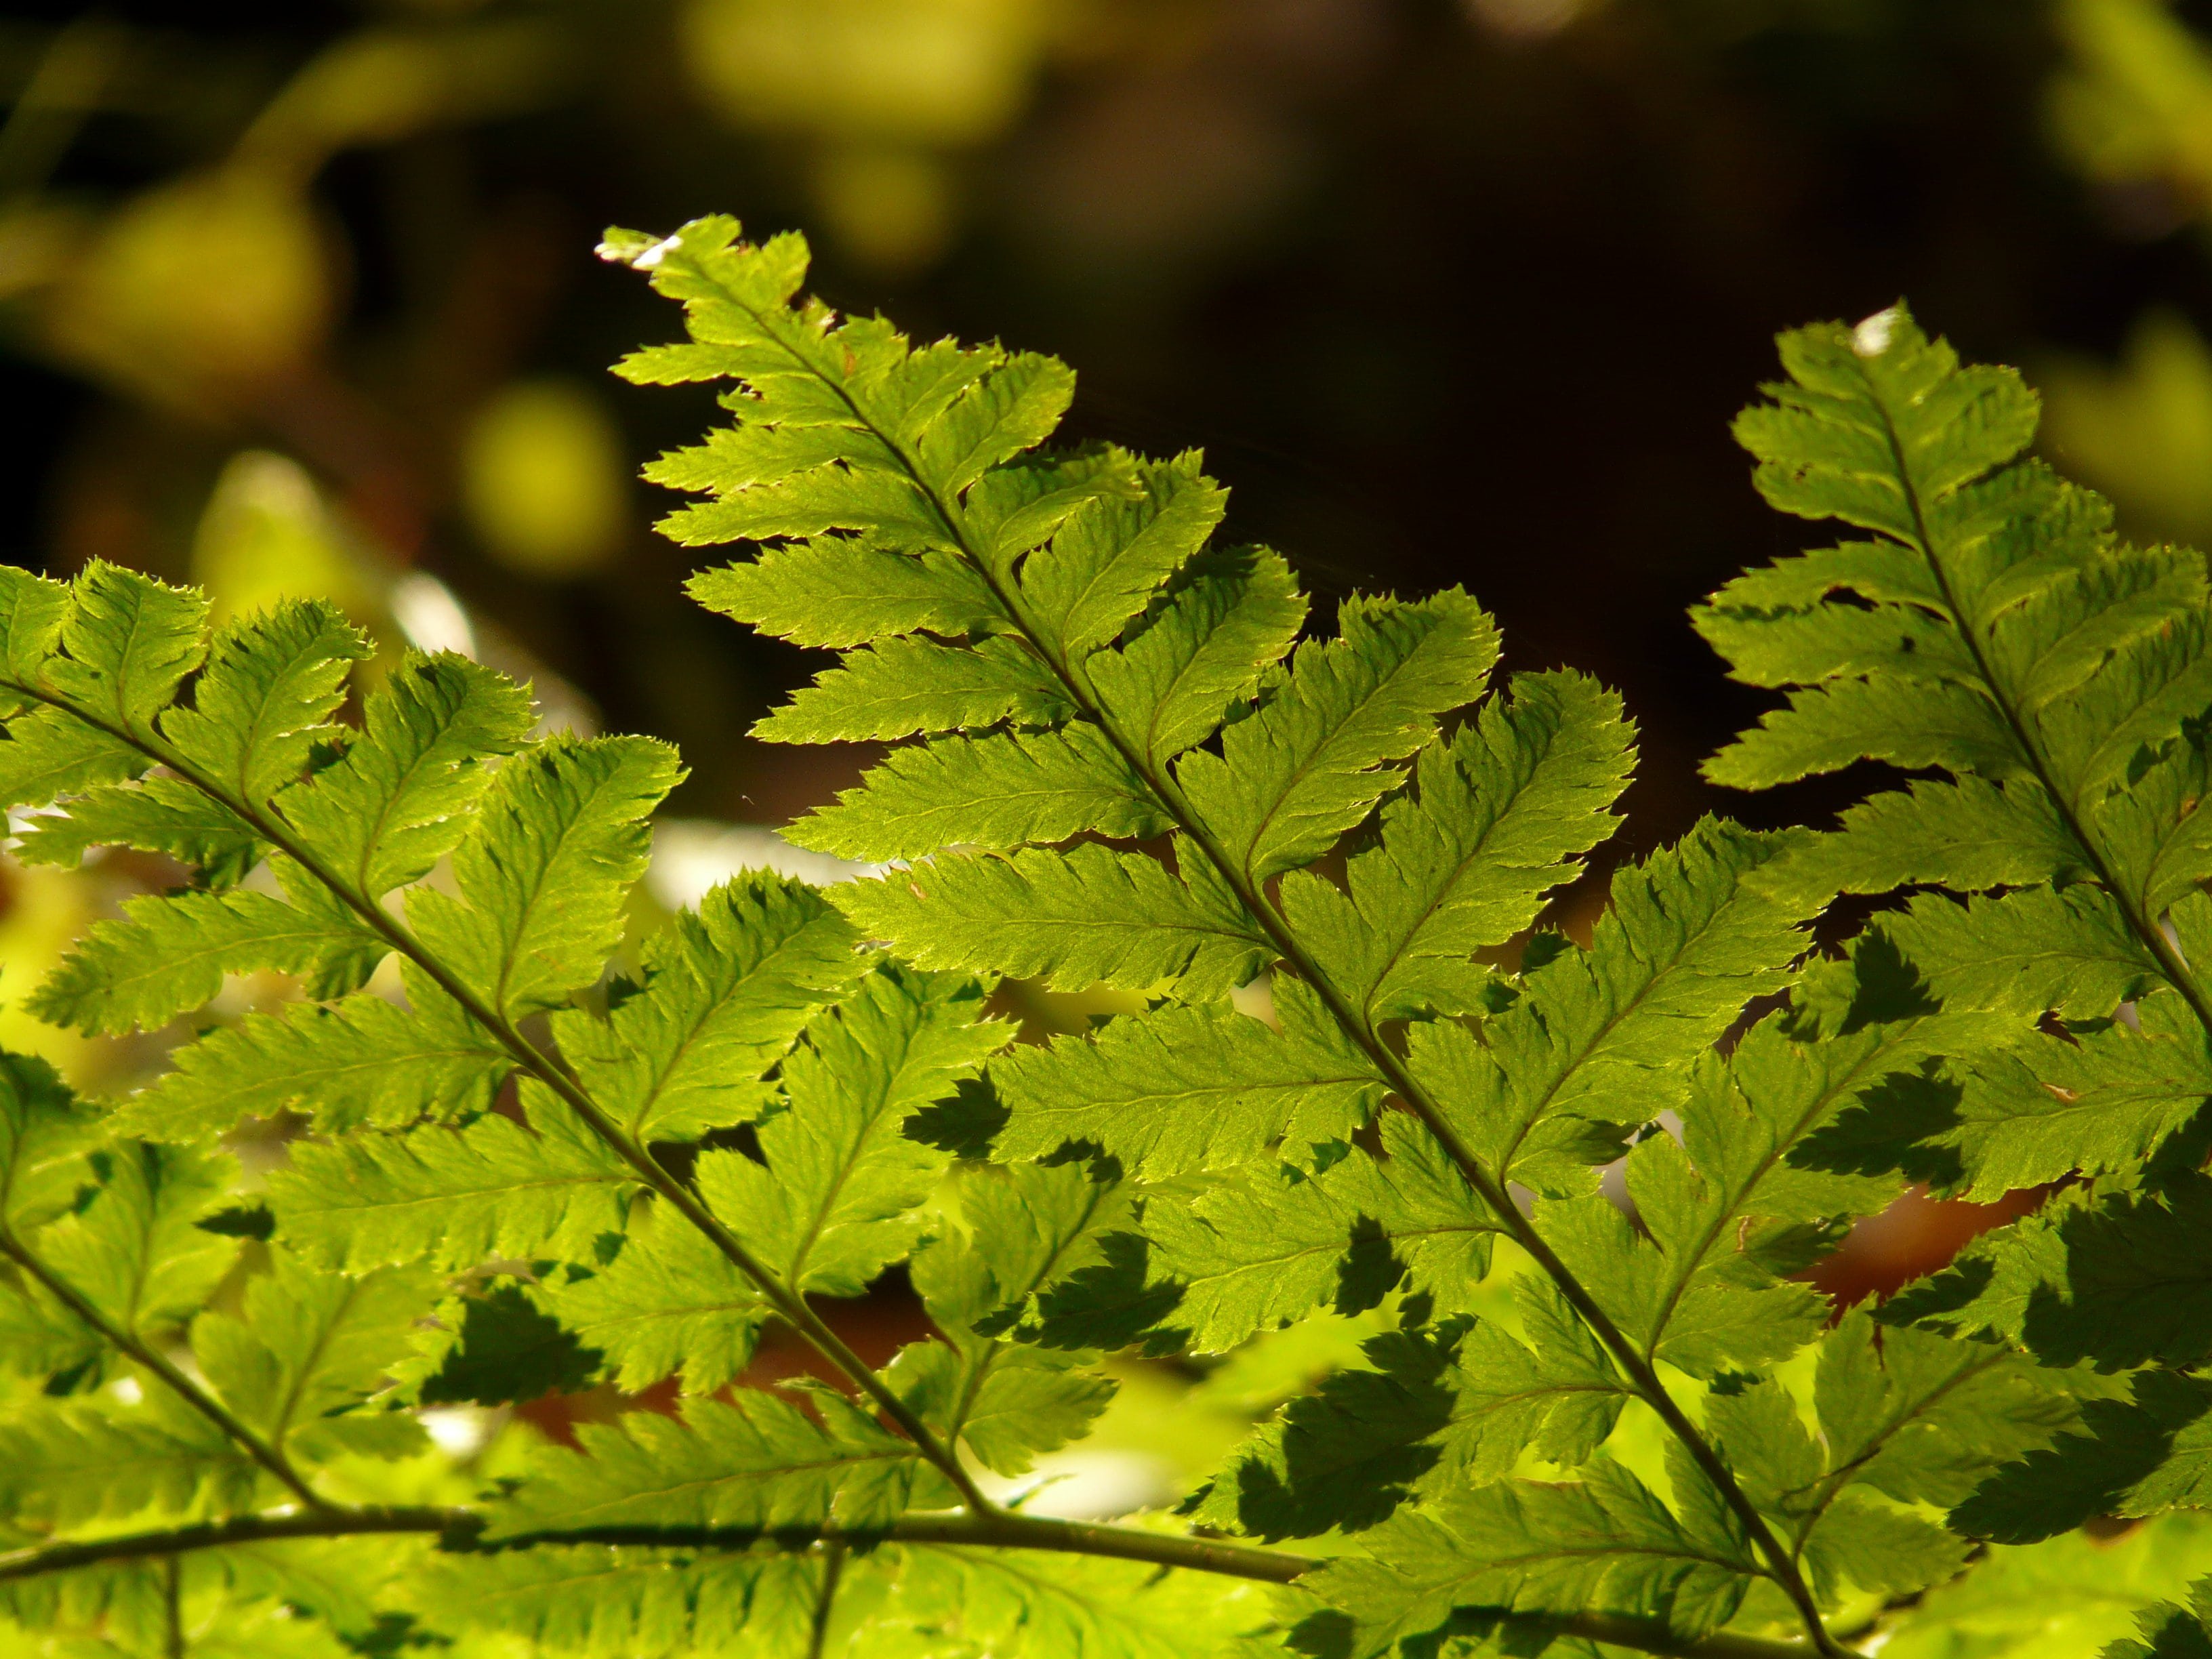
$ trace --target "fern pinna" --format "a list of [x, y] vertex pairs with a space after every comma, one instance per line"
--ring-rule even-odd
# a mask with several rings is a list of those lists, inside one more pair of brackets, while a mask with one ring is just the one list
[[[1649, 1652], [1731, 1659], [1972, 1639], [1991, 1613], [1959, 1588], [2111, 1577], [2060, 1535], [2085, 1517], [2191, 1505], [2206, 1436], [2201, 1103], [2209, 1006], [2188, 966], [2212, 844], [2198, 829], [2203, 562], [2113, 545], [2095, 503], [2019, 459], [2033, 406], [2009, 376], [1959, 368], [1899, 316], [1785, 343], [1796, 383], [1744, 422], [1772, 497], [1875, 533], [1735, 583], [1698, 619], [1745, 678], [1801, 689], [1715, 775], [1751, 787], [1869, 757], [1936, 774], [1853, 810], [1833, 834], [1758, 835], [1716, 820], [1617, 876], [1587, 947], [1532, 927], [1613, 827], [1632, 736], [1617, 699], [1571, 672], [1497, 677], [1495, 629], [1466, 595], [1346, 600], [1325, 636], [1277, 555], [1216, 542], [1224, 501], [1197, 463], [1048, 445], [1073, 384], [1048, 358], [932, 344], [801, 300], [805, 246], [713, 220], [605, 248], [687, 306], [692, 337], [629, 359], [631, 380], [725, 381], [732, 423], [653, 471], [705, 497], [667, 522], [679, 542], [757, 545], [694, 585], [710, 607], [842, 659], [759, 728], [771, 740], [909, 739], [792, 838], [892, 869], [828, 891], [754, 872], [628, 944], [653, 809], [679, 775], [662, 744], [538, 733], [526, 690], [453, 655], [381, 663], [331, 608], [301, 601], [210, 631], [198, 599], [105, 565], [65, 586], [0, 574], [0, 781], [32, 861], [129, 847], [176, 860], [192, 879], [98, 925], [34, 996], [39, 1013], [93, 1033], [204, 1025], [149, 1087], [92, 1105], [27, 1058], [0, 1069], [0, 1626], [56, 1654], [1127, 1655]], [[1363, 1353], [1273, 1415], [1171, 1514], [1086, 1522], [990, 1495], [1094, 1423], [1133, 1353], [1194, 1364], [1347, 1313], [1372, 1324]], [[1980, 1194], [2075, 1176], [2067, 1193], [1903, 1297], [1839, 1318], [1802, 1271], [1912, 1180]], [[682, 1400], [480, 1468], [426, 1450], [423, 1407], [678, 1377]], [[1000, 977], [1139, 994], [1145, 1010], [1041, 1044], [987, 1012]], [[902, 1263], [933, 1331], [872, 1368], [821, 1310]], [[2180, 1596], [2212, 1546], [2172, 1516], [2137, 1595], [2150, 1652], [2203, 1635]], [[1828, 957], [1807, 931], [1835, 894], [1938, 885], [2000, 897], [1915, 897]], [[836, 1382], [758, 1386], [748, 1368], [767, 1330], [811, 1345]], [[224, 1137], [264, 1118], [297, 1125], [283, 1168], [249, 1188]], [[289, 974], [301, 994], [273, 1013], [222, 1013], [227, 975]]]

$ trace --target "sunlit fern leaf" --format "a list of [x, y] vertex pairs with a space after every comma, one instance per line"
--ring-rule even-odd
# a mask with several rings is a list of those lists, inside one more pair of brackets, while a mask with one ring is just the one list
[[269, 1118], [288, 1109], [309, 1113], [325, 1133], [369, 1126], [399, 1127], [425, 1117], [449, 1120], [484, 1110], [514, 1063], [514, 1055], [410, 963], [402, 971], [410, 1004], [405, 1008], [370, 992], [328, 1004], [302, 1002], [272, 1014], [252, 1014], [178, 1051], [173, 1070], [121, 1103], [113, 1121], [117, 1130], [155, 1139], [184, 1140], [234, 1127], [244, 1117]]
[[77, 1209], [40, 1232], [40, 1252], [99, 1314], [135, 1337], [165, 1336], [190, 1318], [229, 1269], [238, 1252], [237, 1243], [198, 1226], [221, 1202], [236, 1177], [230, 1158], [199, 1148], [124, 1145], [91, 1160], [100, 1184]]
[[940, 854], [924, 866], [837, 889], [832, 898], [866, 936], [893, 939], [906, 957], [926, 968], [1040, 977], [1054, 988], [1074, 989], [1095, 984], [1141, 990], [1174, 982], [1187, 1000], [1205, 1000], [1248, 981], [1270, 952], [1264, 934], [1189, 848], [1179, 875], [1150, 857], [1083, 843], [1062, 854], [1026, 850], [1002, 858]]
[[1099, 1262], [1063, 1278], [1037, 1300], [1037, 1338], [1056, 1346], [1115, 1348], [1140, 1340], [1155, 1352], [1224, 1352], [1258, 1332], [1291, 1322], [1325, 1306], [1347, 1315], [1373, 1307], [1404, 1280], [1449, 1308], [1483, 1278], [1500, 1222], [1476, 1202], [1462, 1175], [1411, 1120], [1395, 1114], [1383, 1123], [1381, 1158], [1355, 1147], [1314, 1173], [1262, 1162], [1240, 1179], [1188, 1194], [1170, 1186], [1146, 1203], [1139, 1224], [1101, 1239]]
[[1146, 1019], [1115, 1022], [1092, 1041], [1065, 1036], [1048, 1047], [1018, 1049], [993, 1067], [994, 1082], [1010, 1115], [994, 1139], [994, 1157], [1010, 1161], [1048, 1154], [1070, 1140], [1091, 1143], [1119, 1159], [1133, 1176], [1150, 1180], [1201, 1170], [1242, 1166], [1279, 1139], [1293, 1149], [1346, 1139], [1371, 1116], [1386, 1085], [1371, 1057], [1352, 1043], [1303, 984], [1285, 979], [1274, 997], [1279, 1027], [1217, 1007], [1164, 1008]]
[[1516, 1297], [1535, 1345], [1533, 1350], [1492, 1322], [1448, 1321], [1432, 1332], [1389, 1332], [1364, 1344], [1366, 1365], [1337, 1372], [1315, 1394], [1293, 1401], [1278, 1421], [1262, 1427], [1189, 1509], [1195, 1522], [1273, 1540], [1366, 1530], [1412, 1498], [1431, 1499], [1462, 1486], [1504, 1479], [1525, 1452], [1570, 1469], [1582, 1465], [1611, 1431], [1629, 1395], [1610, 1360], [1547, 1282], [1524, 1276], [1516, 1282]]
[[[1687, 1637], [1703, 1634], [1730, 1618], [1759, 1571], [1744, 1539], [1700, 1514], [1674, 1512], [1637, 1478], [1619, 1466], [1601, 1461], [1577, 1484], [1554, 1485], [1509, 1481], [1460, 1489], [1418, 1510], [1405, 1510], [1366, 1536], [1366, 1554], [1332, 1563], [1308, 1578], [1306, 1589], [1352, 1611], [1347, 1653], [1369, 1659], [1450, 1625], [1461, 1607], [1492, 1613], [1565, 1613], [1598, 1605], [1656, 1621]], [[1314, 1621], [1325, 1630], [1329, 1614]]]
[[47, 1061], [29, 1056], [0, 1053], [0, 1233], [35, 1227], [75, 1205], [88, 1174], [86, 1158], [101, 1127], [94, 1114], [77, 1103]]
[[[758, 1128], [758, 1158], [714, 1149], [700, 1155], [694, 1180], [702, 1199], [780, 1282], [801, 1291], [849, 1297], [915, 1247], [927, 1222], [921, 1208], [950, 1163], [949, 1154], [905, 1134], [907, 1120], [953, 1089], [1010, 1035], [1005, 1026], [980, 1019], [983, 991], [974, 981], [885, 968], [871, 975], [849, 1000], [817, 1018], [782, 1067], [782, 1099]], [[679, 1217], [659, 1212], [595, 1275], [540, 1289], [542, 1304], [585, 1344], [603, 1352], [623, 1385], [637, 1389], [680, 1371], [692, 1393], [720, 1389], [743, 1369], [774, 1306], [757, 1284], [712, 1242]]]
[[638, 1179], [611, 1150], [588, 1135], [539, 1091], [524, 1097], [536, 1109], [530, 1130], [503, 1116], [487, 1115], [460, 1129], [430, 1124], [404, 1134], [367, 1135], [295, 1149], [290, 1167], [271, 1176], [267, 1194], [283, 1237], [334, 1267], [354, 1269], [420, 1261], [462, 1269], [490, 1259], [590, 1259], [592, 1241], [604, 1232], [619, 1232]]
[[1229, 711], [1249, 699], [1263, 674], [1286, 652], [1305, 619], [1308, 605], [1280, 556], [1262, 549], [1211, 550], [1191, 561], [1123, 650], [1093, 654], [1084, 665], [1103, 710], [1129, 738], [1141, 759], [1159, 769], [1214, 733]]
[[775, 1095], [766, 1079], [817, 1011], [843, 995], [869, 964], [851, 927], [817, 893], [799, 883], [764, 872], [747, 872], [716, 888], [645, 943], [636, 983], [617, 982], [603, 1022], [579, 1011], [562, 1011], [552, 1022], [565, 1059], [626, 1132], [640, 1140], [684, 1140], [753, 1120]]
[[911, 1443], [884, 1428], [851, 1401], [826, 1389], [808, 1391], [805, 1405], [756, 1389], [736, 1392], [727, 1402], [692, 1401], [683, 1420], [633, 1413], [623, 1425], [586, 1427], [580, 1435], [580, 1452], [547, 1446], [532, 1459], [529, 1476], [514, 1498], [492, 1507], [487, 1535], [492, 1540], [577, 1528], [696, 1527], [761, 1534], [817, 1529], [831, 1524], [861, 1530], [886, 1522], [908, 1508], [918, 1480], [933, 1498], [938, 1479], [922, 1465]]
[[199, 1368], [240, 1419], [279, 1449], [318, 1464], [348, 1452], [388, 1459], [411, 1455], [427, 1444], [422, 1428], [412, 1417], [368, 1406], [389, 1369], [409, 1352], [416, 1323], [433, 1298], [436, 1281], [419, 1268], [387, 1267], [356, 1278], [319, 1271], [282, 1252], [270, 1275], [256, 1279], [246, 1291], [241, 1317], [204, 1316], [195, 1323], [193, 1346]]
[[624, 896], [643, 872], [650, 847], [647, 817], [681, 775], [668, 746], [643, 738], [617, 738], [576, 742], [550, 739], [501, 767], [473, 826], [453, 854], [457, 898], [427, 888], [410, 894], [407, 918], [421, 938], [465, 984], [479, 988], [495, 1011], [511, 1019], [550, 1008], [597, 979], [621, 936]]
[[1662, 1103], [1647, 1098], [1650, 1080], [1703, 1054], [1752, 998], [1780, 987], [1806, 942], [1797, 926], [1802, 908], [1777, 900], [1754, 878], [1790, 842], [1708, 820], [1675, 847], [1615, 876], [1613, 908], [1599, 921], [1588, 951], [1566, 945], [1523, 976], [1519, 1000], [1485, 1025], [1480, 1040], [1454, 1021], [1420, 1022], [1408, 1029], [1408, 1068], [1443, 1103], [1463, 1144], [1496, 1176], [1551, 1192], [1588, 1187], [1591, 1168], [1619, 1152], [1623, 1128], [1647, 1120]]
[[464, 1638], [477, 1632], [514, 1638], [574, 1659], [629, 1659], [640, 1653], [743, 1654], [746, 1659], [807, 1659], [811, 1622], [823, 1569], [820, 1558], [770, 1550], [753, 1554], [617, 1547], [595, 1543], [441, 1557], [430, 1563], [416, 1583], [415, 1601], [429, 1631]]
[[1448, 742], [1437, 740], [1420, 754], [1416, 793], [1384, 806], [1379, 839], [1347, 861], [1344, 890], [1301, 872], [1285, 879], [1284, 911], [1368, 1025], [1413, 1014], [1479, 1014], [1491, 974], [1474, 960], [1477, 952], [1503, 945], [1534, 922], [1549, 893], [1577, 873], [1576, 859], [1610, 835], [1616, 823], [1606, 810], [1627, 781], [1630, 732], [1615, 696], [1577, 674], [1517, 676], [1510, 700], [1493, 699]]
[[1117, 1183], [1073, 1163], [1016, 1167], [997, 1179], [980, 1176], [961, 1184], [960, 1209], [967, 1231], [933, 1241], [913, 1261], [911, 1278], [943, 1340], [911, 1344], [896, 1357], [887, 1373], [901, 1393], [933, 1426], [964, 1444], [984, 1466], [1005, 1476], [1024, 1474], [1037, 1456], [1080, 1437], [1115, 1393], [1115, 1382], [1085, 1367], [1085, 1354], [1066, 1354], [1014, 1342], [1006, 1334], [1033, 1295], [1052, 1280], [1083, 1266], [1091, 1241], [1120, 1208]]
[[259, 1472], [234, 1441], [157, 1387], [143, 1407], [123, 1406], [111, 1396], [82, 1401], [42, 1401], [14, 1408], [0, 1419], [0, 1516], [43, 1526], [66, 1526], [149, 1512], [158, 1516], [189, 1515], [204, 1504], [250, 1504]]
[[800, 846], [842, 856], [888, 860], [920, 858], [951, 843], [991, 850], [1064, 841], [1084, 832], [1115, 838], [1142, 838], [1165, 831], [1170, 822], [1146, 783], [1096, 726], [1079, 721], [1051, 732], [992, 733], [971, 738], [951, 738], [896, 752], [836, 802], [793, 823], [788, 837]]
[[970, 651], [915, 639], [894, 637], [846, 655], [840, 665], [757, 724], [750, 735], [768, 741], [805, 743], [898, 738], [925, 733], [986, 728], [1006, 720], [1024, 725], [1056, 725], [1076, 712], [1066, 693], [1027, 649], [1007, 637], [986, 639]]
[[1283, 1651], [1270, 1637], [1278, 1623], [1267, 1591], [1255, 1584], [1224, 1584], [1207, 1574], [1149, 1570], [1141, 1564], [1023, 1552], [975, 1553], [908, 1546], [882, 1624], [892, 1632], [902, 1625], [924, 1639], [917, 1653], [954, 1651], [1064, 1656], [1068, 1659], [1254, 1659]]
[[374, 898], [422, 876], [460, 841], [492, 773], [487, 763], [519, 748], [532, 720], [527, 691], [492, 671], [450, 653], [408, 657], [363, 700], [361, 726], [339, 757], [280, 799], [282, 811], [337, 876], [362, 895]]
[[1971, 1243], [1943, 1271], [1908, 1286], [1881, 1310], [1885, 1323], [1917, 1322], [1933, 1330], [2017, 1343], [2050, 1364], [2065, 1366], [2088, 1361], [2112, 1369], [2154, 1362], [2179, 1368], [2201, 1364], [2212, 1356], [2212, 1178], [2190, 1172], [2144, 1191], [2106, 1193], [2081, 1187], [2055, 1194], [2037, 1212]]

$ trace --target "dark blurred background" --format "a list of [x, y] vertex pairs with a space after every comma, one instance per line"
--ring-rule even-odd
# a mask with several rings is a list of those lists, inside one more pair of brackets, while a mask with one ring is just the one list
[[96, 555], [209, 585], [234, 610], [283, 587], [331, 592], [390, 636], [475, 646], [536, 673], [578, 719], [675, 738], [695, 769], [678, 809], [696, 817], [778, 823], [848, 781], [862, 757], [750, 744], [745, 729], [810, 665], [690, 606], [636, 466], [712, 416], [704, 394], [623, 387], [603, 370], [627, 346], [675, 331], [671, 309], [590, 252], [605, 222], [660, 231], [708, 210], [814, 237], [819, 290], [845, 309], [884, 309], [915, 333], [1000, 337], [1066, 356], [1082, 374], [1074, 427], [1160, 453], [1198, 443], [1233, 490], [1233, 530], [1284, 549], [1318, 593], [1465, 582], [1501, 617], [1513, 665], [1578, 665], [1622, 687], [1646, 737], [1628, 844], [1648, 848], [1713, 806], [1767, 821], [1822, 806], [1820, 795], [1729, 801], [1697, 781], [1694, 763], [1760, 705], [1724, 682], [1682, 611], [1734, 569], [1800, 544], [1753, 496], [1727, 422], [1770, 369], [1775, 330], [1910, 300], [1968, 353], [2026, 364], [2051, 397], [2050, 445], [2149, 536], [2212, 535], [2211, 7], [2100, 0], [405, 0], [252, 5], [148, 0], [100, 9], [13, 3], [0, 27], [0, 304], [6, 383], [4, 557], [63, 574]]

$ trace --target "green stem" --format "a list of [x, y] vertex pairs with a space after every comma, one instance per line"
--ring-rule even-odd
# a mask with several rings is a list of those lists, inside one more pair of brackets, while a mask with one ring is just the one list
[[[1030, 1550], [1105, 1557], [1268, 1583], [1286, 1583], [1322, 1564], [1309, 1558], [1230, 1542], [1007, 1511], [911, 1515], [878, 1529], [848, 1532], [824, 1528], [810, 1535], [710, 1528], [592, 1528], [550, 1531], [480, 1545], [481, 1513], [458, 1508], [364, 1507], [307, 1514], [258, 1514], [173, 1528], [38, 1547], [0, 1555], [0, 1583], [120, 1560], [174, 1556], [198, 1550], [279, 1540], [382, 1534], [435, 1534], [450, 1551], [586, 1544], [743, 1551], [767, 1543], [807, 1548], [820, 1542], [840, 1553], [882, 1542]], [[1802, 1659], [1812, 1650], [1802, 1644], [1722, 1633], [1689, 1638], [1641, 1620], [1608, 1613], [1528, 1617], [1529, 1626], [1677, 1659]]]
[[327, 1510], [329, 1503], [311, 1488], [279, 1449], [248, 1427], [167, 1358], [106, 1317], [96, 1306], [7, 1231], [0, 1227], [0, 1254], [5, 1255], [104, 1340], [150, 1373], [242, 1448], [253, 1460], [313, 1510]]
[[[1307, 951], [1260, 887], [1220, 844], [1176, 784], [1110, 721], [1081, 677], [1050, 647], [1025, 608], [963, 531], [953, 505], [927, 480], [915, 459], [860, 405], [841, 382], [786, 343], [793, 358], [836, 392], [854, 415], [898, 460], [943, 525], [947, 538], [975, 569], [1028, 644], [1057, 676], [1081, 714], [1104, 733], [1137, 776], [1143, 778], [1176, 824], [1204, 854], [1261, 927], [1279, 956], [1313, 988], [1348, 1036], [1360, 1046], [1392, 1089], [1441, 1145], [1504, 1229], [1551, 1279], [1620, 1365], [1639, 1395], [1659, 1415], [1743, 1528], [1771, 1576], [1800, 1614], [1817, 1653], [1840, 1656], [1797, 1565], [1713, 1448], [1671, 1397], [1652, 1366], [1534, 1229], [1504, 1186], [1456, 1134], [1446, 1116]], [[765, 334], [775, 337], [768, 319], [732, 293], [729, 301], [749, 312]]]
[[823, 1546], [823, 1575], [811, 1621], [808, 1659], [824, 1659], [826, 1645], [846, 1556], [843, 1542], [833, 1540]]
[[396, 917], [334, 870], [280, 817], [208, 777], [166, 744], [95, 719], [39, 686], [9, 679], [0, 684], [131, 745], [240, 818], [262, 839], [307, 871], [398, 952], [407, 957], [497, 1041], [521, 1067], [557, 1096], [658, 1195], [683, 1215], [758, 1288], [771, 1307], [872, 1401], [946, 1478], [965, 1503], [980, 1511], [994, 1508], [956, 1455], [813, 1310], [802, 1295], [784, 1285], [692, 1192], [606, 1114], [564, 1067], [538, 1048], [507, 1018], [433, 956]]
[[172, 1553], [162, 1559], [162, 1583], [166, 1630], [166, 1652], [168, 1659], [185, 1659], [188, 1646], [182, 1616], [181, 1596], [182, 1563], [179, 1556]]

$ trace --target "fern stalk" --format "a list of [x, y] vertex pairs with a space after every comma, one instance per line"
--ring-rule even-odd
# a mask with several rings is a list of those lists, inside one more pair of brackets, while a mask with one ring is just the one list
[[788, 319], [767, 315], [741, 292], [723, 284], [722, 298], [750, 316], [765, 337], [775, 341], [795, 366], [836, 397], [857, 423], [897, 459], [907, 478], [928, 504], [950, 545], [956, 547], [1036, 654], [1048, 667], [1082, 717], [1094, 722], [1178, 829], [1188, 836], [1266, 933], [1273, 947], [1321, 997], [1329, 1012], [1441, 1146], [1505, 1230], [1556, 1285], [1627, 1375], [1638, 1395], [1658, 1414], [1739, 1521], [1804, 1623], [1815, 1652], [1840, 1656], [1793, 1553], [1781, 1542], [1715, 1449], [1672, 1398], [1655, 1370], [1455, 1133], [1445, 1115], [1301, 945], [1259, 885], [1225, 851], [1175, 781], [1121, 730], [1088, 685], [963, 531], [958, 516], [897, 434], [884, 428], [841, 382], [781, 337]]
[[[914, 1515], [863, 1534], [843, 1535], [827, 1528], [817, 1535], [834, 1560], [853, 1548], [887, 1542], [1004, 1548], [1099, 1556], [1268, 1583], [1287, 1583], [1317, 1563], [1291, 1553], [1000, 1510], [989, 1516]], [[313, 1513], [281, 1512], [31, 1548], [0, 1555], [0, 1583], [133, 1559], [174, 1558], [197, 1551], [281, 1540], [383, 1534], [437, 1534], [449, 1549], [468, 1550], [483, 1518], [466, 1508], [364, 1507]], [[1645, 1621], [1603, 1613], [1583, 1613], [1540, 1621], [1560, 1635], [1636, 1649], [1669, 1659], [1799, 1659], [1811, 1650], [1799, 1644], [1721, 1632], [1686, 1639]], [[674, 1547], [749, 1549], [763, 1542], [758, 1533], [732, 1534], [708, 1528], [576, 1528], [501, 1540], [499, 1549], [536, 1544], [610, 1543]], [[830, 1592], [817, 1603], [817, 1629], [826, 1623]]]

